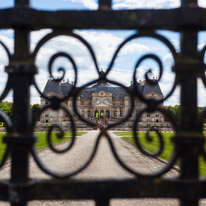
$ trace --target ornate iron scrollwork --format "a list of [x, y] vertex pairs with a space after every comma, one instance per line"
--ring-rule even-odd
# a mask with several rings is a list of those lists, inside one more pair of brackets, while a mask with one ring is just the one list
[[[8, 56], [9, 62], [5, 69], [9, 76], [4, 89], [0, 97], [0, 101], [3, 101], [10, 91], [13, 91], [14, 113], [11, 119], [0, 109], [0, 118], [5, 122], [7, 135], [3, 138], [7, 146], [0, 164], [0, 169], [11, 155], [11, 178], [7, 181], [0, 181], [0, 200], [10, 201], [12, 206], [20, 205], [26, 206], [28, 201], [39, 199], [43, 200], [58, 199], [94, 199], [97, 205], [109, 205], [109, 199], [116, 198], [177, 198], [181, 200], [181, 205], [198, 205], [199, 199], [206, 197], [204, 191], [206, 180], [199, 180], [199, 155], [206, 161], [204, 129], [205, 110], [199, 115], [197, 111], [197, 80], [201, 79], [205, 87], [206, 84], [204, 56], [206, 50], [206, 46], [198, 53], [197, 48], [198, 32], [206, 29], [206, 9], [198, 7], [197, 0], [181, 0], [181, 7], [174, 9], [152, 9], [112, 10], [112, 1], [99, 0], [99, 9], [94, 11], [43, 11], [30, 8], [29, 0], [15, 0], [15, 8], [0, 9], [0, 28], [14, 28], [14, 54], [11, 54], [7, 46], [0, 40], [0, 44]], [[99, 132], [90, 155], [84, 164], [73, 171], [67, 171], [63, 174], [59, 174], [46, 166], [40, 158], [34, 146], [36, 138], [34, 134], [37, 123], [37, 116], [42, 114], [49, 109], [56, 111], [61, 110], [66, 114], [71, 126], [72, 139], [65, 149], [59, 149], [54, 146], [51, 138], [53, 130], [58, 130], [56, 138], [62, 138], [65, 133], [64, 128], [59, 124], [49, 125], [46, 138], [49, 147], [54, 153], [59, 154], [67, 153], [75, 146], [76, 130], [76, 124], [72, 113], [64, 104], [69, 98], [73, 98], [73, 109], [78, 118], [83, 122], [90, 125], [99, 127]], [[137, 112], [132, 126], [133, 138], [137, 150], [142, 154], [148, 157], [155, 158], [164, 152], [165, 140], [158, 128], [150, 127], [143, 138], [149, 143], [153, 144], [153, 137], [149, 132], [154, 131], [159, 142], [159, 146], [155, 152], [148, 152], [141, 143], [139, 132], [139, 122], [144, 113], [150, 113], [158, 112], [166, 118], [173, 128], [174, 134], [172, 138], [174, 147], [170, 160], [159, 170], [150, 174], [144, 174], [129, 166], [122, 160], [121, 156], [115, 148], [114, 142], [108, 130], [129, 120], [134, 111], [136, 98], [145, 104], [144, 108]], [[174, 61], [173, 71], [175, 75], [173, 84], [169, 92], [162, 99], [146, 98], [138, 89], [137, 79], [140, 64], [149, 59], [157, 63], [159, 71], [158, 77], [155, 82], [150, 77], [152, 70], [148, 70], [145, 74], [145, 80], [148, 85], [153, 86], [160, 82], [164, 74], [163, 63], [156, 53], [144, 54], [137, 60], [132, 72], [134, 86], [130, 89], [117, 81], [109, 79], [109, 75], [114, 69], [114, 64], [123, 48], [132, 41], [143, 37], [147, 37], [160, 42], [169, 50]], [[74, 75], [74, 83], [66, 95], [62, 97], [53, 95], [49, 96], [45, 95], [40, 89], [35, 75], [37, 71], [36, 60], [41, 48], [52, 39], [63, 35], [73, 38], [82, 44], [87, 50], [93, 62], [98, 77], [94, 80], [86, 83], [80, 87], [77, 87], [79, 70], [70, 50], [57, 52], [50, 57], [48, 65], [48, 73], [56, 83], [64, 79], [67, 69], [63, 65], [58, 70], [60, 77], [56, 79], [53, 70], [54, 62], [61, 57], [65, 58], [70, 62]], [[129, 96], [131, 104], [127, 114], [120, 119], [106, 127], [101, 127], [95, 122], [84, 117], [78, 110], [77, 101], [80, 94], [84, 89], [102, 81], [120, 87]], [[121, 167], [134, 176], [134, 179], [90, 181], [82, 182], [81, 180], [73, 181], [71, 177], [80, 173], [88, 167], [94, 158], [101, 143], [101, 138], [106, 138], [108, 142], [113, 155]], [[117, 48], [105, 72], [101, 73], [93, 48], [84, 38], [74, 32], [75, 29], [128, 29], [136, 32], [124, 40]], [[180, 119], [177, 123], [168, 111], [161, 105], [173, 95], [177, 85], [180, 86]], [[49, 103], [42, 107], [38, 115], [32, 118], [30, 106], [30, 86], [35, 87], [39, 95]], [[36, 180], [29, 177], [28, 167], [30, 153], [40, 169], [55, 179], [47, 180]], [[44, 37], [38, 43], [32, 53], [29, 48], [30, 44], [29, 38], [31, 31], [48, 28], [53, 31]], [[180, 51], [176, 51], [172, 43], [162, 35], [155, 32], [159, 30], [177, 31], [181, 34]], [[162, 177], [170, 170], [179, 159], [180, 161], [180, 172], [179, 178], [169, 180]]]

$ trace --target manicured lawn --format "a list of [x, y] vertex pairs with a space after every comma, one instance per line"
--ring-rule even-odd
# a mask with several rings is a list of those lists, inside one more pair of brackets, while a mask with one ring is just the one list
[[[138, 138], [139, 137], [140, 142], [143, 148], [147, 151], [151, 153], [155, 153], [158, 150], [159, 146], [159, 141], [157, 137], [157, 134], [153, 132], [151, 133], [150, 133], [153, 138], [153, 141], [149, 142], [147, 141], [145, 137], [145, 133], [141, 133], [140, 131]], [[165, 141], [165, 144], [164, 149], [160, 157], [166, 160], [169, 160], [173, 151], [173, 143], [171, 142], [171, 138], [173, 135], [173, 133], [164, 133], [163, 137]], [[132, 132], [115, 132], [116, 135], [123, 136], [123, 138], [135, 144], [134, 137], [133, 139]]]
[[[37, 141], [35, 145], [37, 149], [37, 150], [45, 148], [49, 145], [47, 143], [47, 139], [46, 134], [48, 133], [42, 132], [38, 133], [36, 133], [34, 134], [38, 137]], [[71, 139], [71, 132], [65, 132], [65, 136], [61, 139], [56, 138], [56, 134], [54, 133], [52, 133], [52, 140], [53, 144], [57, 144], [65, 141]], [[6, 145], [3, 143], [3, 139], [2, 137], [6, 134], [4, 133], [0, 133], [0, 139], [1, 137], [0, 146], [0, 159], [1, 159], [4, 153]], [[88, 132], [76, 132], [76, 136], [80, 136]]]
[[[145, 135], [147, 133], [139, 132], [138, 135], [141, 144], [143, 148], [149, 152], [153, 153], [158, 150], [159, 146], [159, 142], [157, 136], [157, 134], [153, 132], [150, 133], [153, 138], [153, 141], [149, 142], [146, 140]], [[162, 133], [165, 144], [164, 149], [162, 153], [159, 157], [160, 157], [168, 161], [170, 158], [173, 152], [174, 146], [171, 140], [171, 138], [173, 135], [173, 133]], [[123, 138], [135, 144], [132, 132], [114, 132], [116, 135], [123, 136]], [[200, 164], [200, 175], [205, 176], [206, 176], [206, 164], [202, 158], [200, 156], [199, 160]], [[206, 150], [206, 145], [205, 148]]]
[[[47, 138], [47, 133], [43, 132], [39, 132], [41, 133], [35, 133], [38, 138], [38, 139], [35, 145], [37, 149], [37, 150], [42, 149], [46, 147], [48, 147]], [[61, 139], [60, 139], [56, 137], [56, 133], [53, 132], [52, 135], [52, 142], [53, 144], [57, 144], [65, 141], [71, 139], [72, 135], [71, 132], [67, 132], [69, 131], [65, 132], [65, 136]], [[87, 132], [76, 132], [76, 136], [80, 136], [86, 133]]]
[[0, 133], [0, 140], [1, 138], [0, 143], [0, 159], [1, 159], [4, 153], [6, 146], [6, 144], [2, 143], [3, 139], [3, 135], [4, 137], [5, 133]]

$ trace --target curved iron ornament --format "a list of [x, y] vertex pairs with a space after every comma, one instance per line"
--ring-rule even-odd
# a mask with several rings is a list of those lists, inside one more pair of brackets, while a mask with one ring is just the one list
[[[3, 100], [8, 94], [11, 89], [11, 79], [9, 75], [7, 82], [6, 80], [6, 85], [0, 97], [0, 102], [3, 101]], [[3, 48], [6, 53], [8, 58], [8, 62], [10, 63], [11, 61], [11, 57], [12, 57], [10, 52], [7, 46], [1, 41], [0, 40], [0, 44]]]
[[[0, 118], [4, 121], [5, 125], [7, 134], [8, 133], [9, 138], [12, 138], [9, 135], [12, 131], [12, 123], [9, 117], [1, 110], [0, 111]], [[4, 142], [6, 143], [6, 148], [3, 154], [2, 160], [1, 160], [0, 164], [0, 168], [2, 168], [5, 164], [8, 158], [10, 151], [10, 146], [5, 140], [4, 138]]]
[[[146, 59], [151, 59], [157, 62], [159, 66], [159, 76], [156, 83], [149, 79], [149, 75], [152, 71], [150, 70], [146, 72], [145, 77], [147, 84], [154, 85], [160, 81], [163, 74], [163, 68], [162, 63], [159, 57], [153, 54], [147, 54], [141, 57], [137, 62], [134, 69], [133, 78], [134, 85], [133, 90], [129, 89], [120, 83], [109, 79], [107, 77], [112, 68], [117, 57], [120, 51], [128, 42], [141, 37], [151, 37], [164, 43], [170, 51], [175, 61], [178, 56], [172, 44], [164, 37], [155, 33], [137, 33], [131, 36], [122, 42], [117, 49], [114, 54], [106, 72], [102, 75], [99, 70], [95, 54], [92, 48], [87, 41], [80, 36], [71, 32], [66, 32], [60, 33], [54, 31], [41, 39], [37, 45], [32, 55], [33, 65], [35, 62], [36, 56], [43, 45], [50, 40], [55, 37], [64, 35], [73, 37], [81, 42], [88, 50], [92, 58], [97, 71], [99, 75], [98, 79], [92, 81], [78, 88], [76, 86], [77, 81], [78, 69], [72, 56], [64, 52], [58, 52], [50, 58], [48, 66], [49, 73], [55, 81], [60, 82], [65, 76], [66, 72], [64, 68], [59, 68], [58, 71], [62, 73], [61, 77], [56, 79], [53, 77], [52, 70], [52, 66], [55, 60], [59, 57], [65, 57], [71, 62], [75, 75], [75, 80], [73, 88], [69, 92], [66, 97], [60, 98], [56, 96], [49, 97], [41, 92], [35, 80], [35, 78], [33, 83], [39, 94], [50, 102], [50, 104], [42, 108], [39, 114], [40, 115], [47, 109], [52, 109], [56, 111], [62, 109], [68, 114], [72, 128], [72, 138], [68, 147], [63, 150], [59, 150], [54, 147], [51, 140], [51, 133], [55, 127], [60, 131], [59, 138], [64, 137], [64, 130], [62, 126], [57, 124], [50, 126], [47, 135], [47, 140], [49, 148], [56, 153], [64, 153], [69, 151], [74, 146], [75, 136], [75, 125], [73, 117], [68, 109], [61, 103], [69, 98], [73, 98], [73, 106], [75, 114], [77, 114], [78, 118], [82, 121], [93, 126], [97, 126], [96, 123], [85, 118], [79, 113], [77, 106], [77, 99], [81, 91], [88, 87], [93, 85], [101, 81], [107, 82], [111, 84], [116, 85], [124, 89], [130, 98], [131, 102], [131, 106], [126, 116], [114, 123], [109, 124], [107, 128], [99, 128], [100, 132], [98, 136], [91, 154], [87, 161], [78, 169], [69, 173], [59, 174], [47, 168], [39, 158], [34, 147], [31, 150], [32, 155], [38, 166], [46, 173], [56, 178], [69, 178], [83, 171], [92, 161], [98, 148], [100, 140], [104, 135], [107, 139], [113, 154], [118, 163], [126, 170], [137, 177], [158, 177], [169, 171], [174, 165], [178, 157], [178, 150], [174, 143], [174, 150], [170, 160], [166, 166], [159, 171], [152, 174], [142, 174], [126, 165], [119, 156], [114, 146], [112, 139], [108, 133], [107, 130], [126, 121], [130, 118], [134, 108], [134, 98], [138, 98], [147, 105], [136, 117], [134, 121], [133, 130], [134, 139], [138, 150], [146, 156], [155, 157], [162, 153], [164, 146], [164, 139], [161, 134], [156, 128], [155, 131], [158, 136], [160, 143], [160, 148], [154, 153], [150, 153], [143, 148], [139, 141], [137, 132], [138, 128], [138, 123], [142, 114], [145, 112], [150, 112], [158, 111], [167, 117], [172, 125], [175, 131], [178, 131], [178, 127], [168, 112], [159, 106], [159, 105], [171, 96], [176, 88], [177, 83], [177, 79], [175, 78], [173, 86], [167, 95], [163, 98], [159, 100], [149, 99], [144, 98], [137, 88], [136, 75], [139, 65]], [[152, 141], [148, 131], [146, 134], [146, 138], [148, 141]], [[34, 130], [36, 122], [35, 118], [32, 124], [32, 129]]]
[[199, 56], [199, 58], [200, 64], [201, 62], [203, 66], [204, 64], [204, 70], [200, 72], [200, 74], [199, 75], [205, 87], [206, 87], [206, 78], [205, 73], [206, 65], [204, 63], [204, 58], [206, 50], [206, 44], [198, 54]]
[[[11, 120], [5, 112], [3, 112], [0, 108], [0, 115], [1, 121], [2, 119], [5, 124], [5, 128], [7, 133], [10, 134], [12, 131], [12, 124]], [[7, 82], [6, 80], [6, 85], [0, 97], [0, 102], [2, 102], [6, 97], [11, 89], [11, 79], [9, 75]], [[0, 168], [2, 168], [5, 164], [8, 158], [10, 151], [10, 147], [5, 140], [5, 137], [3, 137], [4, 139], [5, 144], [6, 142], [6, 147], [1, 160], [0, 163]], [[8, 58], [8, 61], [10, 64], [11, 60], [11, 54], [7, 46], [1, 41], [0, 40], [0, 44], [3, 48], [6, 53]], [[10, 136], [9, 138], [11, 138]]]
[[[205, 87], [206, 87], [206, 77], [205, 72], [206, 66], [204, 62], [204, 58], [206, 50], [206, 45], [205, 45], [198, 54], [199, 56], [199, 63], [203, 65], [204, 69], [200, 71], [199, 76], [199, 77], [202, 81]], [[204, 123], [206, 115], [206, 109], [205, 107], [201, 113], [200, 113], [198, 117], [198, 121], [196, 122], [195, 123], [197, 130], [202, 132], [201, 133], [205, 132], [204, 131]], [[205, 141], [205, 137], [204, 135], [200, 137], [199, 138], [200, 143], [199, 148], [199, 153], [203, 158], [206, 163], [206, 158]]]
[[[134, 141], [139, 151], [145, 155], [151, 157], [155, 158], [162, 154], [164, 149], [164, 138], [161, 133], [157, 128], [151, 128], [147, 130], [145, 137], [148, 143], [152, 143], [154, 138], [153, 136], [150, 136], [150, 132], [152, 131], [156, 133], [159, 140], [159, 147], [156, 152], [153, 153], [146, 150], [144, 148], [141, 144], [138, 133], [138, 123], [141, 117], [145, 112], [150, 113], [151, 111], [149, 107], [147, 107], [141, 111], [137, 116], [134, 122], [133, 129], [133, 133]], [[172, 169], [178, 158], [178, 152], [179, 154], [178, 148], [176, 144], [172, 144], [174, 145], [173, 152], [168, 163], [163, 169], [159, 171], [155, 174], [151, 175], [151, 177], [160, 176], [162, 175], [171, 169]], [[174, 131], [178, 131], [178, 127], [177, 125], [171, 116], [169, 112], [168, 112], [164, 109], [160, 107], [158, 107], [153, 111], [158, 111], [164, 115], [170, 122], [171, 123], [174, 130]]]

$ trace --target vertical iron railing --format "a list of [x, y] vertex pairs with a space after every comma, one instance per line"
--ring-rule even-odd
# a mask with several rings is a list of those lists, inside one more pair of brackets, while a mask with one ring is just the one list
[[[199, 159], [201, 155], [206, 162], [203, 128], [206, 111], [198, 115], [197, 108], [197, 80], [201, 79], [206, 87], [204, 56], [206, 46], [199, 53], [198, 48], [198, 31], [206, 31], [206, 9], [198, 7], [197, 0], [181, 0], [181, 7], [174, 9], [158, 9], [112, 10], [112, 1], [106, 0], [99, 0], [98, 10], [88, 11], [39, 11], [30, 7], [30, 0], [15, 0], [14, 8], [0, 10], [0, 29], [6, 29], [10, 28], [14, 29], [14, 54], [11, 55], [5, 44], [1, 43], [9, 58], [9, 65], [5, 67], [9, 77], [4, 91], [0, 99], [2, 101], [7, 95], [9, 91], [13, 89], [13, 116], [11, 121], [1, 110], [0, 115], [6, 123], [7, 134], [4, 138], [7, 147], [0, 166], [3, 166], [9, 154], [11, 158], [11, 178], [0, 182], [0, 200], [7, 201], [13, 206], [25, 206], [31, 200], [79, 200], [94, 199], [97, 205], [109, 205], [110, 199], [117, 198], [178, 198], [182, 206], [191, 206], [198, 205], [199, 199], [206, 198], [206, 179], [199, 179]], [[96, 124], [91, 122], [80, 115], [76, 105], [78, 94], [85, 88], [101, 80], [103, 80], [123, 88], [130, 96], [132, 104], [127, 116], [117, 123], [109, 125], [107, 129], [102, 128], [96, 142], [95, 149], [88, 161], [79, 170], [63, 175], [58, 174], [46, 168], [40, 161], [33, 145], [35, 141], [34, 132], [36, 121], [32, 118], [30, 108], [30, 88], [33, 84], [41, 96], [51, 103], [40, 110], [40, 115], [47, 109], [57, 110], [62, 109], [67, 113], [71, 121], [73, 137], [70, 145], [64, 152], [70, 149], [73, 145], [75, 134], [75, 123], [71, 114], [61, 103], [69, 97], [73, 98], [74, 110], [81, 120], [94, 126]], [[113, 143], [107, 131], [110, 128], [127, 120], [132, 112], [134, 98], [138, 98], [146, 104], [146, 108], [137, 115], [133, 128], [134, 137], [137, 147], [142, 153], [153, 157], [158, 154], [148, 154], [139, 143], [137, 131], [137, 125], [143, 113], [158, 111], [165, 115], [170, 121], [174, 128], [175, 134], [173, 138], [175, 146], [173, 155], [168, 163], [162, 170], [150, 175], [138, 173], [124, 164], [113, 147]], [[147, 37], [158, 39], [168, 47], [174, 59], [175, 82], [170, 92], [161, 100], [145, 99], [138, 90], [136, 86], [136, 73], [138, 73], [138, 66], [146, 59], [152, 59], [157, 62], [160, 68], [160, 81], [163, 71], [162, 64], [157, 56], [149, 54], [144, 56], [138, 61], [134, 70], [134, 90], [130, 90], [118, 82], [110, 81], [107, 77], [113, 66], [119, 52], [129, 41], [141, 37]], [[55, 59], [62, 56], [67, 58], [72, 64], [76, 77], [73, 88], [63, 100], [56, 97], [49, 97], [41, 93], [36, 83], [35, 76], [38, 68], [35, 67], [35, 59], [41, 47], [52, 38], [63, 34], [77, 39], [88, 49], [100, 78], [76, 89], [78, 69], [72, 57], [65, 53], [61, 52], [53, 56], [50, 61], [49, 72], [52, 77], [51, 65]], [[97, 146], [102, 135], [106, 136], [114, 156], [119, 164], [130, 173], [134, 175], [135, 179], [85, 181], [68, 179], [85, 169], [90, 163], [95, 155]], [[125, 40], [117, 49], [105, 73], [100, 75], [100, 71], [92, 48], [87, 41], [72, 31], [76, 29], [92, 29], [97, 29], [138, 30], [135, 34]], [[168, 112], [161, 107], [162, 102], [172, 95], [177, 85], [181, 88], [180, 94], [181, 110], [180, 122], [176, 124]], [[40, 169], [55, 179], [49, 180], [36, 180], [29, 175], [29, 154], [33, 157]], [[155, 32], [157, 29], [177, 31], [181, 33], [180, 52], [176, 52], [172, 44], [163, 36]], [[51, 27], [53, 31], [41, 39], [32, 53], [30, 50], [30, 32]], [[173, 167], [177, 160], [180, 160], [180, 174], [178, 178], [166, 179], [161, 177]], [[153, 84], [146, 73], [145, 77], [149, 84]], [[164, 145], [160, 145], [159, 155], [162, 151]], [[55, 80], [60, 82], [64, 76]], [[61, 126], [55, 126], [61, 131]], [[156, 131], [161, 139], [161, 134]]]

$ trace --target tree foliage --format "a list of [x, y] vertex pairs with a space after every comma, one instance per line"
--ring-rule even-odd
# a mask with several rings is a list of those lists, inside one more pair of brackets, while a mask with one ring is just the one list
[[[35, 104], [31, 106], [32, 114], [32, 116], [35, 116], [38, 112], [40, 109], [40, 104]], [[41, 118], [38, 116], [37, 119], [38, 120]]]
[[[175, 122], [179, 122], [180, 118], [180, 105], [177, 105], [173, 106], [164, 106], [165, 109], [170, 112], [171, 115], [175, 121]], [[165, 119], [166, 121], [168, 120], [166, 119]]]
[[40, 105], [39, 104], [35, 104], [31, 106], [32, 112], [34, 114], [40, 110]]
[[[13, 112], [13, 104], [14, 103], [10, 102], [4, 101], [6, 102], [0, 102], [0, 109], [5, 113], [11, 118], [12, 118]], [[35, 105], [31, 105], [32, 115], [35, 115], [40, 109], [40, 105], [38, 104], [33, 104]], [[0, 116], [0, 122], [3, 122], [3, 118], [2, 120]]]
[[[176, 105], [174, 106], [164, 106], [165, 109], [170, 112], [170, 113], [175, 121], [178, 122], [180, 121], [180, 114], [181, 112], [180, 105]], [[203, 111], [203, 107], [197, 107], [197, 112], [200, 113]], [[167, 121], [166, 117], [165, 120]]]
[[[10, 117], [12, 117], [13, 113], [13, 103], [11, 102], [4, 101], [6, 102], [0, 102], [0, 109]], [[0, 121], [2, 121], [1, 118]]]

